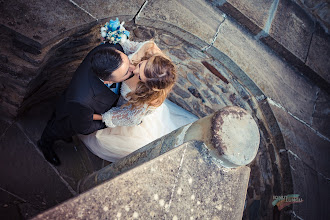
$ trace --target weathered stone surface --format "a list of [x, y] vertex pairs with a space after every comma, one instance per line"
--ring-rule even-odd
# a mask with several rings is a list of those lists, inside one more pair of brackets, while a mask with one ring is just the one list
[[[268, 97], [279, 103], [286, 109], [304, 121], [310, 121], [311, 116], [314, 108], [314, 103], [318, 89], [313, 83], [302, 77], [297, 72], [293, 70], [291, 66], [273, 53], [271, 53], [267, 47], [254, 39], [253, 36], [246, 34], [245, 30], [228, 20], [226, 20], [223, 24], [221, 31], [214, 45], [236, 63], [249, 77], [242, 76], [241, 82], [250, 89], [254, 85], [250, 86], [253, 83], [257, 90], [250, 90], [254, 96], [258, 96], [262, 95], [261, 90], [267, 98]], [[232, 68], [234, 71], [231, 73], [241, 75], [240, 72]], [[228, 64], [227, 68], [230, 69], [232, 65]]]
[[193, 112], [192, 108], [180, 97], [173, 95], [173, 93], [170, 93], [169, 97], [167, 98], [171, 101], [184, 109], [190, 112]]
[[269, 10], [274, 0], [262, 0], [244, 1], [244, 2], [237, 0], [229, 0], [222, 4], [221, 1], [215, 1], [221, 3], [215, 3], [218, 8], [228, 14], [250, 30], [253, 34], [257, 34], [265, 27], [269, 14]]
[[[126, 22], [132, 20], [144, 2], [144, 0], [128, 1], [121, 1], [120, 3], [117, 1], [112, 0], [108, 1], [97, 0], [92, 2], [87, 0], [76, 0], [73, 2], [75, 2], [89, 13], [95, 17], [100, 20], [111, 17], [113, 19], [115, 19], [115, 16], [118, 16], [121, 22], [124, 21]], [[84, 16], [88, 16], [87, 14]]]
[[187, 98], [191, 97], [191, 95], [179, 87], [180, 86], [175, 85], [173, 88], [173, 92], [174, 92], [179, 96], [183, 98]]
[[201, 95], [198, 91], [198, 89], [197, 91], [194, 87], [190, 86], [189, 88], [188, 86], [188, 91], [194, 96], [199, 99], [204, 103], [205, 101]]
[[189, 54], [192, 58], [197, 59], [205, 59], [209, 58], [209, 56], [201, 51], [202, 50], [197, 50], [197, 49], [189, 45], [186, 45], [184, 48], [185, 52]]
[[277, 120], [284, 138], [285, 144], [286, 149], [291, 151], [297, 158], [301, 160], [308, 165], [311, 169], [316, 170], [326, 176], [330, 176], [330, 164], [329, 159], [330, 152], [329, 145], [329, 141], [325, 140], [322, 136], [317, 134], [311, 129], [304, 124], [294, 118], [286, 112], [283, 111], [283, 110], [271, 105], [272, 109]]
[[329, 83], [330, 83], [330, 36], [323, 31], [321, 27], [318, 26], [317, 30], [314, 32], [307, 59], [306, 64], [318, 74], [325, 80]]
[[[89, 161], [89, 156], [83, 145], [77, 145], [74, 142], [70, 143], [66, 143], [62, 141], [57, 141], [53, 146], [62, 162], [62, 166], [56, 167], [59, 173], [67, 183], [69, 183], [72, 189], [76, 189], [80, 180], [95, 170], [90, 160]], [[56, 99], [52, 99], [47, 102], [44, 102], [36, 106], [34, 106], [19, 117], [17, 122], [24, 131], [29, 137], [30, 140], [35, 144], [39, 140], [48, 120], [49, 120], [55, 108]], [[94, 165], [102, 159], [94, 158]], [[100, 165], [96, 168], [102, 168]]]
[[17, 205], [18, 204], [24, 202], [17, 198], [7, 192], [0, 190], [0, 218], [3, 219], [21, 219]]
[[211, 139], [213, 146], [217, 149], [221, 156], [221, 159], [225, 165], [225, 167], [234, 167], [246, 165], [250, 163], [255, 157], [257, 153], [260, 141], [260, 136], [258, 127], [252, 116], [247, 113], [244, 109], [234, 106], [226, 107], [215, 113], [212, 119], [212, 127], [211, 131], [212, 139]]
[[[19, 41], [36, 48], [40, 48], [48, 43], [51, 43], [51, 40], [66, 31], [96, 20], [80, 9], [68, 1], [59, 0], [53, 1], [20, 1], [5, 1], [1, 3], [0, 12], [2, 15], [0, 19], [0, 23], [18, 33]], [[58, 10], [48, 10], [56, 8]]]
[[142, 27], [138, 27], [134, 29], [133, 32], [134, 33], [136, 37], [146, 40], [149, 40], [155, 37], [155, 30], [148, 28]]
[[163, 43], [164, 42], [166, 45], [171, 46], [176, 46], [182, 44], [182, 41], [177, 38], [176, 38], [171, 35], [166, 34], [162, 34], [159, 36]]
[[198, 88], [199, 88], [203, 85], [202, 84], [198, 78], [193, 74], [191, 73], [187, 73], [187, 78], [190, 82], [192, 84]]
[[182, 61], [182, 60], [186, 60], [188, 58], [188, 54], [186, 53], [182, 50], [174, 48], [175, 49], [171, 49], [169, 50], [170, 54], [172, 54], [174, 56], [178, 58]]
[[[291, 1], [280, 1], [277, 9], [276, 14], [272, 23], [269, 34], [273, 39], [283, 46], [283, 47], [302, 61], [306, 59], [313, 31], [314, 31], [314, 22], [310, 18], [305, 11], [304, 11], [296, 4]], [[268, 45], [273, 49], [281, 49], [273, 45]], [[284, 52], [279, 51], [280, 54], [283, 54]]]
[[[177, 0], [165, 1], [157, 0], [148, 2], [144, 8], [136, 19], [136, 23], [139, 25], [151, 26], [157, 28], [164, 29], [197, 46], [197, 48], [201, 48], [212, 42], [214, 36], [222, 18], [213, 8], [202, 1], [193, 1]], [[179, 8], [181, 12], [177, 12]]]
[[291, 194], [298, 194], [303, 199], [303, 203], [298, 203], [293, 205], [293, 210], [297, 216], [306, 219], [320, 219], [321, 213], [325, 213], [321, 209], [321, 205], [323, 202], [320, 197], [320, 195], [328, 193], [325, 191], [319, 191], [318, 184], [319, 186], [318, 179], [318, 175], [316, 171], [312, 169], [306, 164], [301, 160], [297, 158], [294, 154], [288, 153], [290, 161], [290, 167], [293, 178], [294, 190]]
[[329, 125], [330, 117], [330, 113], [329, 115], [330, 109], [330, 101], [329, 103], [330, 98], [328, 94], [321, 90], [318, 94], [317, 98], [315, 102], [315, 109], [312, 116], [310, 124], [318, 131], [322, 131], [322, 134], [326, 136], [326, 137], [330, 137], [330, 123]]
[[[51, 210], [36, 217], [35, 219], [55, 218], [75, 218], [79, 216], [82, 218], [100, 219], [120, 217], [125, 219], [132, 218], [148, 219], [153, 218], [159, 219], [163, 218], [178, 219], [189, 217], [205, 219], [216, 217], [223, 219], [241, 219], [244, 205], [244, 200], [247, 187], [249, 172], [249, 168], [243, 167], [233, 170], [228, 169], [224, 170], [205, 158], [202, 144], [185, 144], [173, 150], [127, 172], [97, 187], [92, 190], [77, 197]], [[144, 178], [135, 178], [138, 176], [144, 176]], [[143, 203], [140, 201], [150, 201]]]
[[[44, 210], [70, 198], [72, 195], [63, 182], [59, 179], [57, 174], [54, 171], [37, 151], [35, 146], [30, 141], [24, 133], [15, 125], [13, 125], [0, 140], [1, 151], [0, 158], [1, 163], [0, 170], [1, 179], [0, 186], [7, 191], [19, 196], [21, 198], [39, 208], [39, 211]], [[52, 187], [48, 187], [51, 182]]]

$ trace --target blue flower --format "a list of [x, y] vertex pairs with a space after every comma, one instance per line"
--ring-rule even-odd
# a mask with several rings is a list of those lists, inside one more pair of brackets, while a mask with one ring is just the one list
[[125, 30], [124, 33], [128, 38], [130, 33], [130, 32]]
[[119, 29], [120, 23], [118, 18], [115, 19], [117, 20], [112, 20], [108, 21], [110, 22], [110, 29], [111, 31], [115, 31], [115, 30]]

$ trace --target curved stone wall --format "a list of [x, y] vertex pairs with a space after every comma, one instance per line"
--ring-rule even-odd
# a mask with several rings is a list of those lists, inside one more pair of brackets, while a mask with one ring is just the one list
[[[325, 148], [315, 154], [310, 145], [314, 136], [321, 137], [318, 143], [324, 147], [329, 141], [325, 123], [322, 117], [328, 117], [326, 111], [322, 111], [323, 106], [330, 98], [322, 89], [327, 82], [329, 66], [328, 57], [329, 40], [322, 28], [310, 30], [315, 24], [307, 18], [301, 9], [293, 10], [297, 5], [289, 1], [250, 1], [242, 9], [232, 1], [163, 1], [159, 0], [147, 1], [130, 1], [105, 3], [101, 0], [93, 1], [80, 1], [49, 0], [38, 3], [22, 1], [8, 2], [1, 1], [1, 16], [0, 93], [1, 112], [12, 118], [32, 105], [59, 94], [64, 90], [76, 68], [89, 50], [99, 44], [99, 28], [106, 20], [117, 17], [121, 20], [132, 21], [128, 24], [137, 39], [156, 37], [160, 45], [174, 60], [182, 72], [188, 72], [184, 80], [179, 80], [170, 99], [200, 117], [204, 116], [225, 105], [240, 105], [251, 112], [259, 124], [263, 138], [257, 158], [250, 165], [252, 169], [246, 207], [256, 210], [244, 213], [246, 220], [255, 213], [266, 219], [272, 214], [271, 195], [286, 194], [298, 192], [308, 197], [301, 188], [301, 178], [293, 171], [306, 165], [327, 175], [326, 163], [313, 164], [319, 155], [327, 155]], [[236, 85], [232, 87], [217, 86], [214, 82], [220, 79], [205, 75], [200, 69], [204, 66], [199, 63], [185, 63], [184, 56], [206, 59]], [[299, 74], [293, 65], [305, 74], [312, 73], [316, 78], [317, 85]], [[244, 10], [251, 3], [260, 14], [246, 13], [256, 17], [248, 17]], [[215, 96], [228, 95], [230, 102], [219, 103], [211, 97]], [[289, 25], [281, 23], [281, 18], [289, 15], [290, 20]], [[270, 11], [274, 14], [271, 27], [267, 28]], [[309, 216], [303, 211], [298, 209], [297, 215]], [[304, 128], [308, 141], [299, 132]], [[182, 42], [189, 43], [193, 46], [186, 48]], [[274, 54], [264, 43], [281, 55]], [[288, 27], [284, 35], [281, 27]], [[286, 210], [288, 215], [292, 214], [291, 208]], [[240, 91], [234, 96], [230, 96], [234, 91]], [[270, 10], [277, 3], [277, 10]], [[295, 155], [300, 159], [298, 164]], [[224, 12], [232, 17], [224, 16]], [[314, 120], [314, 115], [320, 117]], [[237, 22], [245, 26], [241, 27]]]

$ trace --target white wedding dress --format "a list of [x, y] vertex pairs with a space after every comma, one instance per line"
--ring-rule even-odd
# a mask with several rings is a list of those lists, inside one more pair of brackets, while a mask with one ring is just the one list
[[[128, 101], [126, 96], [131, 90], [123, 81], [121, 88], [121, 95], [117, 104], [118, 105], [102, 115], [104, 121], [108, 128], [100, 130], [88, 135], [78, 135], [79, 137], [90, 151], [101, 158], [110, 162], [114, 162], [125, 156], [180, 127], [193, 122], [199, 118], [194, 115], [166, 99], [162, 105], [156, 108], [144, 106], [138, 109], [131, 109], [130, 106], [124, 107], [119, 107]], [[129, 55], [130, 61], [135, 53], [142, 47], [144, 43], [140, 43], [130, 42], [131, 46], [123, 45], [124, 50], [126, 54], [132, 53]]]

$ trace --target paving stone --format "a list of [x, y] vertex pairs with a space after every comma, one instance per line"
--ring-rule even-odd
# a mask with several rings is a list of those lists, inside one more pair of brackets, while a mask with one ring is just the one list
[[188, 54], [184, 52], [185, 51], [179, 49], [173, 48], [174, 49], [169, 49], [170, 54], [171, 54], [176, 57], [183, 61], [184, 60], [188, 59]]
[[[18, 1], [6, 1], [2, 2], [0, 12], [2, 15], [0, 19], [0, 23], [17, 33], [19, 40], [25, 44], [38, 48], [50, 43], [62, 33], [66, 31], [96, 20], [68, 1], [59, 0], [51, 1], [50, 0], [44, 1], [24, 1], [20, 0]], [[56, 9], [57, 10], [50, 10], [48, 9]]]
[[219, 3], [215, 6], [237, 20], [240, 23], [246, 27], [255, 35], [259, 33], [265, 26], [269, 15], [269, 11], [272, 4], [274, 0], [255, 0], [244, 2], [237, 0], [228, 0], [223, 4]]
[[191, 73], [187, 73], [187, 78], [190, 82], [191, 83], [198, 88], [201, 88], [202, 84], [198, 78], [193, 74]]
[[180, 97], [178, 97], [174, 95], [172, 94], [174, 93], [170, 93], [168, 97], [169, 100], [181, 107], [186, 110], [190, 112], [193, 112], [192, 108]]
[[211, 58], [206, 54], [202, 52], [202, 51], [195, 48], [189, 45], [188, 45], [184, 46], [184, 48], [185, 52], [189, 54], [190, 56], [191, 57], [195, 59], [206, 59]]
[[155, 37], [155, 30], [154, 30], [150, 28], [140, 27], [138, 27], [134, 29], [133, 32], [137, 38], [139, 38], [145, 40], [149, 40]]
[[[304, 62], [306, 59], [313, 31], [314, 31], [314, 23], [307, 13], [302, 9], [295, 3], [291, 1], [279, 1], [278, 7], [273, 21], [270, 30], [269, 35], [276, 41], [280, 44], [287, 50], [293, 54], [302, 61]], [[281, 50], [281, 48], [275, 45], [269, 45], [272, 49], [277, 50], [277, 49]], [[285, 52], [277, 51], [281, 54]]]
[[205, 101], [201, 95], [198, 91], [198, 90], [191, 86], [189, 88], [188, 86], [188, 91], [194, 96], [199, 99], [204, 103], [205, 103]]
[[203, 95], [213, 104], [218, 105], [222, 104], [214, 95], [210, 94], [211, 93], [207, 90], [202, 90]]
[[193, 72], [199, 72], [199, 73], [204, 75], [204, 73], [206, 69], [200, 62], [192, 61], [190, 60], [188, 63], [188, 67], [193, 70], [195, 71]]
[[308, 66], [312, 69], [318, 74], [325, 80], [330, 84], [330, 38], [329, 34], [326, 34], [323, 29], [319, 26], [318, 26], [317, 30], [314, 32], [308, 54], [306, 64]]
[[72, 197], [71, 193], [63, 182], [59, 178], [55, 171], [49, 165], [42, 156], [36, 149], [36, 148], [19, 128], [15, 124], [7, 130], [6, 135], [0, 139], [0, 144], [1, 148], [0, 159], [1, 163], [0, 168], [0, 176], [1, 174], [0, 187], [18, 196], [33, 205], [40, 208], [40, 210], [44, 210]]
[[173, 88], [173, 92], [174, 92], [178, 95], [183, 98], [187, 98], [191, 97], [191, 95], [179, 87], [180, 86], [175, 85]]
[[192, 99], [191, 102], [192, 107], [195, 111], [198, 114], [194, 114], [201, 118], [202, 117], [204, 117], [208, 115], [204, 110], [203, 112], [204, 108], [203, 110], [204, 105], [203, 107], [200, 102], [194, 99]]
[[167, 45], [170, 46], [177, 46], [183, 43], [182, 41], [172, 35], [166, 34], [161, 34], [159, 37], [162, 41], [163, 42]]

